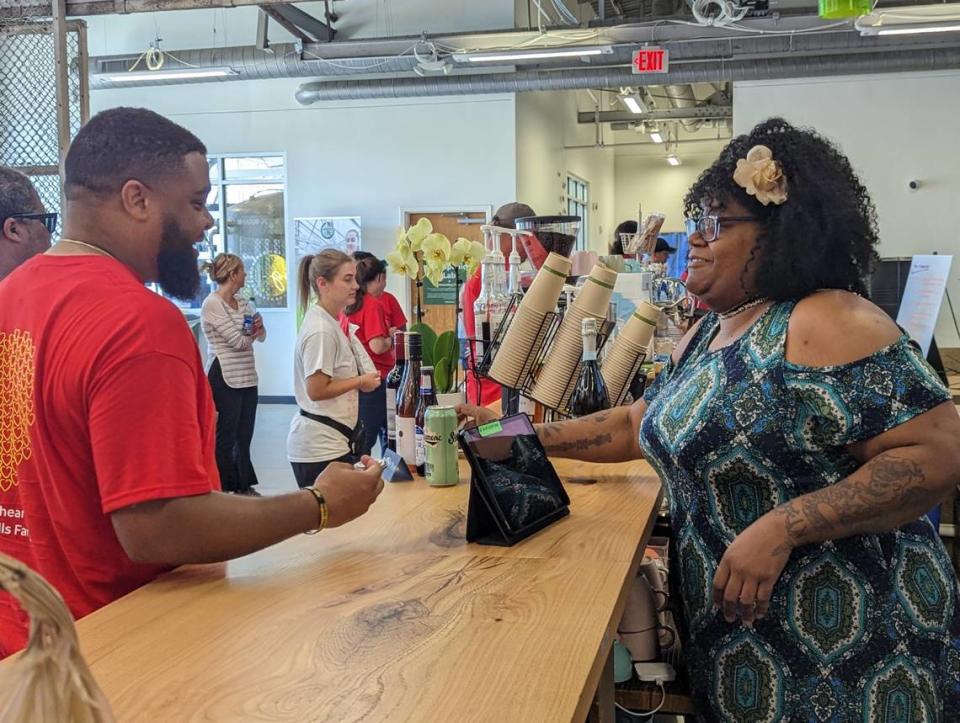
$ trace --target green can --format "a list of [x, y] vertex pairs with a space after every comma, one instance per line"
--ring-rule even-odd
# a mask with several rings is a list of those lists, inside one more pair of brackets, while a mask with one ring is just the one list
[[425, 474], [428, 484], [432, 486], [451, 486], [458, 484], [459, 474], [457, 451], [457, 416], [455, 408], [451, 406], [430, 406], [425, 413], [424, 443], [425, 447]]

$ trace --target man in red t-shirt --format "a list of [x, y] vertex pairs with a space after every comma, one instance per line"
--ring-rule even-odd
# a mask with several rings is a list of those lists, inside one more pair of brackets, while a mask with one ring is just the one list
[[[474, 304], [481, 292], [481, 274], [479, 268], [475, 273], [464, 285], [461, 298], [463, 314], [464, 328], [467, 337], [475, 337], [475, 327]], [[467, 370], [467, 403], [475, 404], [479, 394], [481, 406], [486, 406], [500, 400], [502, 386], [488, 379], [480, 379], [478, 392], [478, 380], [472, 372]], [[507, 228], [515, 228], [516, 219], [536, 215], [532, 208], [520, 202], [512, 202], [499, 208], [491, 220], [491, 225]], [[509, 272], [509, 256], [512, 250], [512, 243], [509, 235], [503, 234], [500, 239], [501, 250], [507, 260], [507, 269]], [[527, 257], [521, 243], [517, 249], [522, 261]]]
[[[221, 561], [241, 556], [318, 527], [324, 505], [332, 527], [364, 513], [382, 488], [378, 467], [368, 459], [366, 471], [331, 465], [310, 489], [262, 499], [221, 494], [214, 456], [214, 406], [196, 345], [181, 312], [167, 300], [143, 287], [145, 281], [157, 281], [170, 295], [192, 299], [200, 285], [195, 245], [213, 222], [205, 206], [210, 187], [204, 145], [188, 131], [148, 110], [119, 108], [101, 113], [80, 130], [65, 160], [66, 209], [63, 238], [49, 251], [21, 265], [0, 284], [0, 522], [0, 551], [34, 568], [60, 591], [74, 616], [82, 617], [179, 564]], [[26, 617], [10, 596], [0, 594], [0, 658], [21, 649], [27, 636]]]

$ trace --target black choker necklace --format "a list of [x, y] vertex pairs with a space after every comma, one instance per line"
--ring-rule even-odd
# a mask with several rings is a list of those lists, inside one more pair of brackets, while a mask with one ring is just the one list
[[724, 312], [719, 312], [718, 315], [721, 320], [725, 320], [734, 317], [747, 310], [756, 307], [769, 301], [768, 297], [757, 297], [748, 300]]

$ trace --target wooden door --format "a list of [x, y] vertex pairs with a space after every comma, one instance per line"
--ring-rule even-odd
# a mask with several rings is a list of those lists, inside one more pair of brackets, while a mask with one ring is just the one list
[[[444, 234], [452, 242], [461, 237], [474, 241], [483, 242], [481, 226], [487, 222], [486, 214], [482, 212], [456, 212], [430, 213], [408, 212], [407, 217], [407, 227], [413, 224], [423, 217], [429, 219], [435, 232]], [[438, 335], [448, 330], [457, 331], [456, 304], [425, 304], [423, 306], [423, 319]], [[411, 306], [415, 307], [417, 303], [416, 281], [411, 280]], [[412, 322], [416, 322], [416, 310], [412, 307], [407, 313]]]

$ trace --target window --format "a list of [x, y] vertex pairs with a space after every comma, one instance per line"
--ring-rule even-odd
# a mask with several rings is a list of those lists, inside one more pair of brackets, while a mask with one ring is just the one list
[[589, 184], [585, 181], [568, 173], [566, 185], [566, 211], [568, 215], [579, 216], [581, 221], [576, 244], [576, 250], [588, 250], [587, 240], [589, 231]]
[[[286, 170], [284, 156], [279, 154], [257, 155], [217, 155], [208, 157], [211, 188], [206, 205], [216, 224], [208, 231], [206, 239], [198, 248], [200, 263], [210, 260], [220, 252], [237, 254], [243, 261], [247, 275], [246, 284], [253, 294], [258, 308], [284, 308], [288, 306], [285, 219]], [[200, 291], [195, 298], [187, 301], [173, 300], [184, 309], [199, 309], [204, 299], [216, 286], [207, 275], [202, 274]]]

